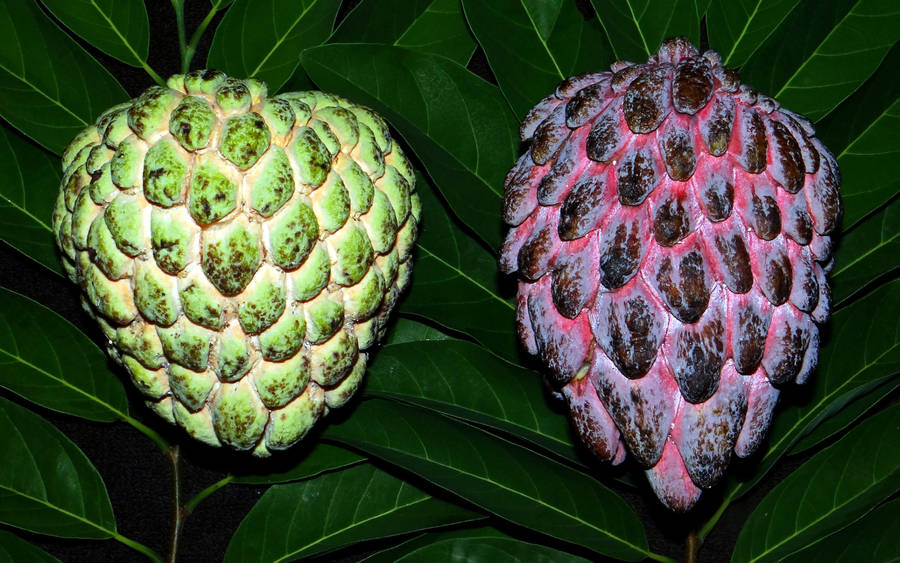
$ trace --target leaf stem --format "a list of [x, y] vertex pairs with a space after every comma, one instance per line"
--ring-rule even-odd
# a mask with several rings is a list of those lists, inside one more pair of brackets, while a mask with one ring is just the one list
[[703, 526], [702, 526], [697, 534], [697, 538], [701, 544], [702, 543], [711, 530], [712, 530], [726, 510], [730, 505], [732, 498], [733, 497], [729, 494], [721, 504], [716, 511]]
[[179, 445], [175, 445], [168, 451], [168, 457], [172, 466], [174, 519], [169, 561], [171, 563], [176, 563], [177, 559], [178, 547], [185, 516], [187, 512], [181, 504], [180, 451]]
[[221, 488], [232, 482], [234, 478], [234, 475], [227, 475], [226, 477], [214, 483], [199, 493], [187, 503], [184, 506], [184, 511], [189, 515], [196, 507], [196, 506], [206, 498]]
[[219, 10], [220, 2], [214, 1], [210, 10], [194, 32], [183, 53], [182, 72], [185, 73], [189, 72], [191, 62], [195, 54], [198, 43], [214, 16]]
[[126, 414], [119, 411], [114, 411], [122, 421], [127, 423], [145, 435], [157, 444], [163, 454], [168, 455], [173, 446], [167, 443], [163, 437], [155, 431], [137, 420]]
[[677, 563], [677, 560], [652, 552], [646, 552], [647, 558], [648, 558], [661, 563]]
[[146, 546], [136, 541], [126, 537], [116, 532], [112, 537], [117, 541], [143, 554], [156, 563], [163, 563], [163, 559], [155, 552]]
[[184, 23], [184, 13], [183, 8], [184, 4], [183, 0], [170, 0], [175, 13], [176, 25], [177, 32], [179, 43], [179, 50], [182, 60], [184, 60], [186, 45], [186, 35]]
[[141, 61], [142, 66], [144, 69], [151, 77], [155, 82], [161, 86], [166, 86], [166, 81], [162, 79], [162, 77], [152, 69], [146, 61]]

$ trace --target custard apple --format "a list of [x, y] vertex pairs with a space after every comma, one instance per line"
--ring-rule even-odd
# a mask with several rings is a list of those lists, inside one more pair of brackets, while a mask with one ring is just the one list
[[255, 79], [239, 80], [209, 69], [172, 76], [165, 87], [151, 87], [135, 99], [110, 109], [72, 141], [62, 156], [64, 173], [52, 223], [68, 276], [82, 288], [84, 305], [103, 329], [111, 357], [122, 364], [153, 410], [204, 443], [265, 455], [298, 442], [320, 417], [345, 403], [359, 386], [370, 351], [383, 333], [388, 316], [411, 277], [411, 258], [421, 209], [412, 166], [375, 112], [336, 96], [318, 92], [285, 93], [268, 98], [265, 84]]
[[645, 65], [617, 61], [608, 72], [574, 76], [531, 109], [520, 129], [528, 148], [506, 177], [503, 218], [511, 226], [501, 251], [500, 269], [518, 275], [517, 318], [519, 338], [546, 365], [548, 381], [568, 402], [571, 418], [584, 443], [600, 458], [619, 464], [629, 452], [642, 467], [657, 497], [672, 510], [685, 511], [722, 478], [732, 453], [748, 457], [763, 440], [782, 386], [806, 381], [817, 364], [819, 327], [829, 316], [830, 296], [826, 273], [831, 269], [832, 237], [841, 220], [840, 175], [835, 158], [817, 138], [809, 121], [746, 86], [715, 52], [700, 53], [687, 40], [667, 40]]

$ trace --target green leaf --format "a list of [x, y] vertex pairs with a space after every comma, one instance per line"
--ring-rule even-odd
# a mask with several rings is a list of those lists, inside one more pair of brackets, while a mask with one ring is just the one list
[[107, 358], [87, 337], [65, 319], [34, 301], [0, 287], [0, 302], [4, 303], [0, 311], [0, 385], [43, 407], [95, 421], [107, 422], [127, 417], [127, 400], [121, 381], [107, 368]]
[[108, 71], [42, 13], [33, 0], [0, 3], [0, 36], [5, 38], [0, 44], [0, 115], [25, 134], [56, 154], [60, 154], [75, 135], [94, 122], [101, 112], [114, 105], [130, 99], [128, 95]]
[[835, 256], [835, 269], [830, 273], [832, 288], [832, 305], [836, 307], [881, 275], [900, 266], [900, 199], [897, 199], [841, 237]]
[[484, 527], [471, 530], [459, 530], [447, 532], [427, 533], [407, 541], [395, 547], [381, 551], [362, 560], [366, 563], [372, 563], [456, 561], [503, 563], [503, 562], [516, 563], [523, 561], [534, 563], [588, 563], [586, 559], [545, 546], [519, 540], [492, 528]]
[[15, 535], [5, 530], [0, 530], [0, 563], [14, 563], [18, 562], [39, 563], [59, 563], [58, 559]]
[[858, 88], [874, 72], [890, 49], [900, 38], [900, 11], [896, 10], [896, 0], [859, 0], [851, 4], [843, 1], [823, 2], [816, 0], [806, 0], [792, 14], [780, 33], [772, 36], [766, 46], [757, 51], [742, 73], [744, 80], [779, 100], [783, 106], [816, 121], [825, 116]]
[[471, 336], [502, 357], [515, 361], [519, 358], [518, 346], [515, 334], [514, 304], [499, 294], [496, 258], [456, 225], [423, 177], [419, 175], [416, 179], [422, 205], [422, 228], [418, 239], [412, 287], [400, 307], [401, 312], [420, 316]]
[[[603, 70], [614, 58], [597, 19], [586, 20], [571, 0], [496, 0], [489, 2], [478, 0], [464, 0], [462, 4], [468, 21], [488, 60], [501, 89], [517, 117], [522, 119], [533, 105], [553, 92], [559, 82], [575, 74]], [[527, 69], [528, 77], [523, 80], [523, 69]]]
[[389, 328], [386, 340], [383, 346], [388, 346], [413, 342], [440, 340], [446, 340], [451, 339], [451, 337], [435, 328], [413, 320], [401, 317], [397, 319], [395, 324]]
[[269, 90], [275, 93], [289, 79], [298, 65], [303, 50], [326, 40], [331, 33], [334, 21], [340, 4], [340, 0], [237, 0], [227, 12], [215, 32], [207, 61], [207, 67], [220, 69], [230, 75], [241, 78], [256, 77], [266, 82]]
[[62, 275], [62, 270], [49, 220], [59, 188], [60, 176], [59, 161], [9, 128], [0, 126], [0, 170], [5, 171], [4, 180], [0, 185], [0, 238], [26, 255], [58, 274]]
[[623, 500], [593, 477], [471, 426], [419, 408], [377, 399], [362, 402], [347, 421], [328, 427], [322, 437], [349, 445], [414, 473], [511, 522], [567, 542], [575, 543], [598, 553], [628, 561], [635, 561], [651, 556], [640, 520]]
[[275, 485], [268, 489], [243, 520], [229, 542], [225, 556], [225, 562], [239, 561], [243, 563], [257, 561], [292, 560], [326, 552], [358, 542], [481, 519], [481, 514], [433, 497], [367, 463], [298, 483]]
[[776, 486], [759, 504], [743, 526], [733, 553], [732, 561], [746, 561], [773, 560], [791, 553], [850, 524], [900, 488], [900, 405], [895, 405], [871, 417], [848, 433], [844, 438], [814, 456]]
[[744, 64], [766, 40], [770, 35], [776, 31], [800, 0], [714, 0], [708, 9], [706, 26], [708, 30], [710, 47], [719, 52], [725, 65], [738, 67]]
[[0, 458], [6, 461], [0, 465], [0, 522], [34, 532], [61, 537], [105, 539], [116, 535], [116, 523], [105, 486], [98, 472], [78, 447], [44, 419], [28, 410], [0, 396]]
[[344, 95], [376, 108], [398, 129], [423, 163], [427, 171], [460, 219], [493, 248], [500, 247], [502, 223], [499, 219], [504, 177], [516, 159], [519, 144], [516, 124], [499, 90], [451, 60], [398, 47], [375, 45], [342, 45], [319, 46], [305, 51], [302, 58], [303, 66], [321, 88]]
[[877, 70], [866, 83], [835, 110], [817, 124], [817, 133], [821, 140], [836, 153], [843, 173], [842, 199], [844, 208], [843, 229], [848, 230], [899, 192], [900, 186], [900, 143], [895, 133], [900, 112], [897, 102], [900, 97], [900, 82], [896, 78], [900, 72], [900, 42], [893, 47]]
[[872, 122], [866, 132], [859, 137], [840, 154], [838, 160], [843, 178], [841, 190], [845, 212], [843, 220], [844, 228], [848, 228], [900, 191], [900, 139], [896, 133], [900, 125], [900, 100], [896, 100], [878, 119]]
[[816, 446], [847, 428], [900, 387], [900, 379], [895, 378], [872, 385], [870, 389], [851, 399], [832, 416], [826, 419], [812, 431], [806, 435], [793, 446], [789, 455], [796, 455]]
[[819, 368], [811, 379], [808, 399], [801, 405], [788, 405], [774, 417], [765, 448], [751, 477], [744, 482], [730, 476], [726, 494], [718, 511], [699, 532], [700, 538], [704, 537], [730, 503], [744, 494], [765, 477], [776, 461], [786, 454], [804, 436], [855, 398], [871, 390], [873, 386], [888, 380], [900, 370], [900, 279], [879, 288], [853, 304], [838, 311], [827, 326], [831, 329], [824, 339], [826, 343], [820, 351]]
[[851, 525], [836, 533], [793, 554], [782, 561], [786, 563], [807, 563], [811, 561], [828, 561], [834, 563], [856, 563], [862, 561], [897, 561], [900, 550], [900, 499], [895, 499], [883, 504]]
[[329, 41], [333, 43], [375, 43], [407, 47], [415, 51], [443, 56], [463, 65], [467, 64], [476, 46], [463, 17], [459, 0], [365, 0], [356, 6], [341, 23]]
[[501, 430], [538, 445], [579, 464], [567, 417], [548, 408], [546, 395], [538, 373], [504, 362], [479, 345], [457, 340], [414, 342], [390, 346], [379, 351], [370, 367], [365, 394], [401, 400]]
[[145, 66], [148, 57], [150, 33], [147, 11], [144, 2], [140, 0], [41, 0], [44, 5], [65, 25], [88, 43], [107, 54], [127, 64], [137, 67]]
[[301, 447], [307, 447], [308, 451], [293, 467], [285, 471], [274, 472], [265, 474], [257, 474], [235, 475], [231, 482], [239, 484], [265, 484], [284, 483], [303, 480], [318, 476], [324, 473], [344, 468], [364, 462], [365, 458], [355, 453], [339, 447], [319, 442]]
[[642, 63], [657, 52], [660, 45], [665, 39], [675, 36], [684, 36], [695, 45], [700, 44], [699, 5], [695, 0], [591, 0], [594, 10], [602, 24], [617, 59]]

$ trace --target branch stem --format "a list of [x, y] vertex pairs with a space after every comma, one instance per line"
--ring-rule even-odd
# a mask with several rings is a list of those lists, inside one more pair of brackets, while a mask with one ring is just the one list
[[174, 521], [169, 560], [170, 563], [177, 563], [178, 546], [185, 517], [188, 513], [181, 504], [180, 452], [179, 445], [175, 445], [169, 451], [168, 456], [172, 465], [173, 489]]
[[698, 553], [701, 543], [698, 537], [696, 529], [692, 529], [689, 533], [685, 540], [684, 563], [696, 563]]

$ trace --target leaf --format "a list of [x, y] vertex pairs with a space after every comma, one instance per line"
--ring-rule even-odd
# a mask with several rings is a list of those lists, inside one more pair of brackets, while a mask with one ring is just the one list
[[43, 407], [95, 421], [106, 422], [127, 417], [127, 400], [121, 381], [108, 370], [106, 356], [82, 333], [65, 319], [34, 301], [0, 287], [0, 302], [4, 303], [0, 311], [0, 385]]
[[56, 154], [60, 154], [74, 136], [94, 121], [100, 113], [113, 105], [128, 100], [129, 96], [110, 73], [42, 13], [33, 0], [0, 3], [0, 35], [6, 39], [0, 42], [0, 115], [25, 134]]
[[417, 488], [386, 473], [369, 464], [364, 464], [302, 482], [270, 487], [243, 520], [229, 542], [225, 556], [225, 562], [239, 561], [243, 563], [254, 561], [292, 560], [326, 552], [358, 542], [475, 520], [483, 517], [478, 513], [430, 496]]
[[519, 356], [517, 340], [515, 335], [514, 304], [499, 294], [496, 258], [458, 227], [433, 192], [432, 188], [420, 174], [417, 178], [418, 191], [422, 204], [422, 226], [417, 245], [412, 285], [409, 293], [399, 306], [401, 312], [420, 316], [471, 336], [502, 357], [515, 361]]
[[900, 266], [900, 199], [897, 199], [841, 237], [835, 256], [835, 269], [830, 273], [832, 290], [832, 305], [836, 307], [881, 275]]
[[862, 561], [896, 561], [900, 550], [900, 499], [895, 499], [883, 504], [851, 525], [819, 542], [813, 544], [783, 560], [786, 563], [806, 563], [810, 561], [829, 561], [833, 563], [856, 563]]
[[322, 437], [348, 445], [410, 471], [496, 515], [513, 523], [615, 558], [634, 561], [650, 556], [643, 528], [637, 516], [624, 501], [594, 478], [569, 467], [468, 425], [412, 406], [375, 399], [362, 402], [347, 421], [329, 427]]
[[900, 279], [885, 285], [836, 313], [830, 322], [831, 331], [820, 351], [819, 366], [810, 383], [809, 399], [802, 405], [789, 405], [775, 416], [770, 428], [767, 446], [751, 478], [743, 483], [731, 478], [723, 506], [746, 493], [767, 474], [777, 460], [783, 456], [803, 437], [853, 399], [870, 390], [872, 386], [891, 378], [900, 368]]
[[743, 65], [779, 26], [801, 0], [714, 0], [710, 6], [707, 16], [707, 25], [710, 47], [719, 52], [725, 65], [736, 67]]
[[327, 472], [345, 468], [364, 462], [365, 458], [355, 453], [339, 447], [319, 442], [306, 446], [309, 450], [292, 468], [286, 471], [263, 474], [257, 474], [235, 475], [231, 482], [239, 484], [265, 484], [284, 483], [312, 478]]
[[0, 563], [7, 563], [26, 562], [33, 563], [58, 563], [59, 560], [46, 552], [11, 533], [4, 530], [0, 530]]
[[[496, 0], [491, 2], [464, 0], [462, 4], [469, 24], [483, 49], [501, 89], [517, 117], [522, 119], [532, 106], [553, 92], [559, 82], [575, 74], [597, 71], [612, 62], [613, 58], [602, 28], [596, 19], [585, 20], [574, 3], [568, 0]], [[528, 70], [528, 78], [523, 80], [523, 68]]]
[[783, 32], [772, 36], [767, 45], [760, 49], [748, 63], [748, 69], [742, 72], [744, 80], [779, 100], [784, 107], [804, 115], [813, 121], [820, 120], [857, 89], [877, 68], [887, 53], [900, 37], [900, 11], [896, 10], [895, 0], [859, 0], [851, 4], [841, 1], [823, 3], [816, 0], [807, 0], [791, 14], [790, 23], [782, 28]]
[[0, 170], [4, 171], [4, 182], [0, 183], [0, 238], [23, 253], [58, 274], [63, 275], [49, 220], [59, 188], [60, 174], [58, 160], [7, 127], [0, 127]]
[[105, 539], [116, 535], [116, 524], [105, 486], [98, 472], [78, 447], [54, 427], [39, 416], [26, 409], [0, 397], [0, 459], [16, 461], [0, 464], [0, 522], [30, 531], [60, 537]]
[[602, 24], [617, 59], [643, 63], [652, 55], [656, 53], [663, 40], [675, 36], [684, 36], [695, 45], [700, 44], [700, 33], [697, 0], [673, 0], [669, 1], [649, 0], [591, 0], [594, 10]]
[[857, 139], [839, 155], [838, 161], [844, 181], [841, 191], [845, 212], [843, 222], [845, 228], [852, 226], [860, 219], [900, 191], [900, 165], [897, 160], [900, 155], [900, 140], [895, 133], [900, 125], [900, 100], [897, 100]]
[[796, 443], [790, 451], [789, 455], [796, 455], [816, 446], [847, 428], [900, 387], [900, 379], [895, 378], [873, 385], [870, 389], [853, 398], [839, 409], [834, 415], [826, 419], [813, 430]]
[[843, 227], [845, 232], [900, 191], [900, 143], [894, 133], [898, 125], [897, 118], [900, 113], [897, 101], [900, 96], [900, 82], [896, 78], [900, 70], [900, 45], [896, 43], [872, 77], [837, 108], [817, 124], [817, 136], [836, 153], [843, 173], [842, 199], [844, 208]]
[[362, 560], [366, 563], [394, 563], [420, 561], [424, 562], [443, 561], [482, 561], [494, 563], [527, 561], [534, 563], [588, 563], [586, 559], [545, 546], [519, 540], [492, 528], [484, 527], [471, 530], [427, 533], [407, 541], [395, 547], [381, 551]]
[[294, 72], [300, 60], [300, 54], [308, 47], [322, 43], [330, 35], [340, 2], [339, 0], [236, 0], [225, 14], [214, 35], [207, 60], [207, 67], [219, 69], [230, 75], [241, 78], [255, 77], [264, 81], [271, 92], [277, 92]]
[[366, 395], [397, 399], [458, 417], [504, 431], [536, 444], [565, 458], [580, 464], [574, 447], [567, 417], [549, 409], [539, 374], [504, 362], [480, 346], [457, 340], [415, 342], [390, 346], [379, 351], [370, 367], [365, 391]]
[[499, 216], [505, 174], [515, 161], [519, 143], [516, 124], [499, 90], [449, 59], [392, 46], [343, 44], [317, 47], [305, 51], [302, 58], [304, 68], [322, 89], [342, 94], [376, 108], [398, 129], [423, 163], [430, 176], [461, 220], [492, 248], [500, 246], [502, 226]]
[[389, 328], [386, 341], [383, 346], [388, 346], [413, 342], [441, 340], [446, 340], [452, 337], [428, 325], [409, 319], [401, 317], [397, 319], [395, 324]]
[[366, 0], [357, 5], [342, 22], [331, 38], [330, 43], [374, 43], [400, 46], [424, 53], [431, 53], [446, 57], [461, 65], [467, 64], [476, 46], [464, 20], [459, 0]]
[[732, 561], [774, 560], [797, 550], [850, 524], [900, 488], [900, 405], [895, 405], [871, 417], [856, 427], [841, 440], [815, 455], [775, 487], [759, 504], [744, 524], [733, 553]]
[[150, 32], [146, 5], [141, 0], [41, 0], [55, 17], [88, 43], [107, 54], [131, 66], [141, 67], [146, 65], [149, 49]]

